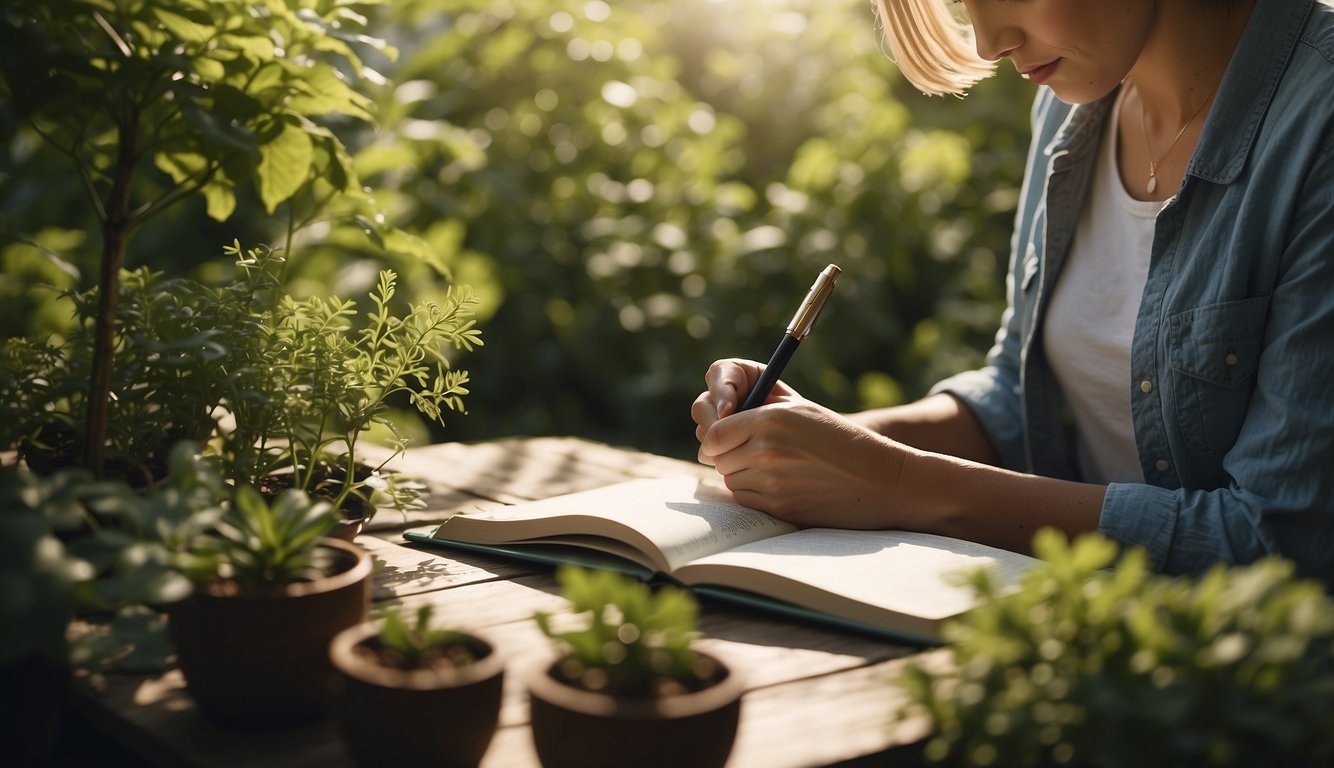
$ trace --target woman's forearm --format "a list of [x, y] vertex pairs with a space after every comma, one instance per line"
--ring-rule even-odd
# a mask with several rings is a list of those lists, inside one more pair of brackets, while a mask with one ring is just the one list
[[997, 455], [985, 433], [971, 411], [958, 400], [947, 394], [936, 394], [910, 404], [866, 411], [847, 415], [851, 420], [893, 440], [926, 451], [953, 456], [984, 464], [997, 464]]
[[904, 465], [899, 489], [903, 507], [897, 516], [896, 527], [965, 539], [1020, 552], [1030, 552], [1033, 534], [1042, 527], [1053, 527], [1071, 535], [1097, 530], [1106, 487], [1018, 473], [950, 456], [918, 450], [911, 452]]

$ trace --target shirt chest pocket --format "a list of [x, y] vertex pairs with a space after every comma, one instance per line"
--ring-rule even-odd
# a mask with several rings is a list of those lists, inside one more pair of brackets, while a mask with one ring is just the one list
[[1259, 363], [1269, 302], [1267, 297], [1210, 305], [1174, 315], [1169, 320], [1171, 382], [1177, 419], [1183, 438], [1194, 449], [1213, 454], [1225, 454], [1235, 443], [1248, 409]]

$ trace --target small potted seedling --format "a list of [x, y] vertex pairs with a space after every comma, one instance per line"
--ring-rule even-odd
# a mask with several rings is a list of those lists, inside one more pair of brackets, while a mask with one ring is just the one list
[[200, 540], [188, 554], [195, 585], [192, 595], [168, 607], [169, 627], [188, 689], [205, 715], [221, 723], [247, 728], [281, 727], [315, 720], [329, 713], [335, 700], [327, 645], [338, 632], [364, 621], [369, 604], [371, 557], [349, 542], [325, 537], [337, 522], [331, 506], [292, 489], [281, 493], [270, 503], [250, 486], [238, 486], [214, 532]]
[[537, 669], [528, 680], [533, 736], [539, 759], [546, 768], [579, 768], [592, 765], [672, 766], [722, 766], [730, 753], [738, 723], [743, 686], [737, 676], [720, 659], [694, 649], [698, 608], [693, 596], [681, 589], [666, 585], [654, 591], [649, 586], [612, 572], [564, 567], [556, 574], [576, 616], [584, 619], [582, 626], [565, 631], [557, 627], [557, 618], [543, 612], [534, 616], [541, 630], [558, 644], [563, 653], [551, 664]]
[[341, 681], [342, 693], [339, 714], [342, 737], [357, 765], [365, 766], [431, 765], [458, 768], [476, 766], [487, 749], [497, 725], [502, 694], [504, 662], [494, 645], [476, 634], [431, 626], [431, 605], [419, 607], [412, 623], [396, 610], [387, 612], [381, 622], [367, 622], [341, 632], [330, 645], [329, 655]]

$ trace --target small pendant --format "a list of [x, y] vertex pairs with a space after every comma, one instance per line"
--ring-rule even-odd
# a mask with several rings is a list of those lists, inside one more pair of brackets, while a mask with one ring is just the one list
[[1156, 191], [1157, 183], [1156, 176], [1151, 174], [1147, 182], [1146, 187], [1146, 191], [1148, 194], [1152, 194]]

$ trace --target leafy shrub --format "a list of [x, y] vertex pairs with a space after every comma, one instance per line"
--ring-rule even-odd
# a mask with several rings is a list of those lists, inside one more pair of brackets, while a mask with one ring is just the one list
[[941, 672], [910, 665], [898, 681], [912, 701], [903, 716], [929, 715], [935, 728], [925, 752], [932, 760], [974, 766], [1100, 765], [1104, 766], [1327, 765], [1334, 754], [1334, 604], [1318, 583], [1294, 579], [1291, 564], [1271, 558], [1246, 567], [1216, 567], [1198, 581], [1152, 574], [1142, 550], [1131, 550], [1117, 561], [1117, 545], [1097, 536], [1085, 536], [1068, 547], [1060, 535], [1044, 530], [1034, 541], [1043, 563], [1024, 577], [1017, 591], [1005, 595], [986, 573], [971, 576], [981, 605], [946, 629], [954, 663]]
[[267, 214], [287, 206], [289, 246], [295, 228], [335, 198], [362, 195], [344, 145], [322, 121], [340, 118], [370, 121], [370, 100], [350, 87], [341, 66], [363, 74], [359, 49], [370, 48], [393, 54], [378, 41], [353, 31], [366, 21], [359, 2], [314, 5], [300, 0], [143, 0], [131, 4], [82, 0], [12, 0], [0, 12], [0, 91], [12, 105], [11, 116], [28, 124], [34, 137], [71, 161], [102, 232], [97, 284], [101, 287], [92, 340], [83, 462], [96, 475], [103, 472], [113, 365], [117, 288], [131, 232], [160, 212], [197, 195], [215, 220], [230, 218], [236, 206], [237, 187], [252, 181]]
[[[214, 410], [225, 400], [232, 385], [224, 358], [239, 339], [249, 338], [255, 332], [251, 298], [234, 290], [218, 292], [191, 280], [164, 277], [162, 273], [142, 268], [121, 273], [114, 339], [117, 364], [113, 367], [107, 437], [109, 474], [143, 487], [166, 475], [169, 449], [179, 440], [205, 442], [214, 430]], [[99, 288], [67, 294], [77, 321], [66, 339], [7, 339], [0, 346], [0, 395], [7, 418], [0, 425], [0, 445], [15, 449], [32, 465], [45, 472], [77, 463], [77, 444], [83, 439], [80, 424], [86, 407]]]
[[[0, 643], [0, 661], [8, 661], [15, 652], [37, 650], [54, 663], [74, 665], [90, 673], [80, 679], [96, 687], [105, 669], [161, 670], [170, 652], [159, 607], [190, 594], [191, 584], [185, 573], [198, 573], [209, 566], [199, 559], [200, 542], [209, 540], [222, 513], [226, 491], [216, 471], [197, 456], [191, 443], [180, 443], [169, 459], [169, 474], [149, 490], [136, 491], [122, 481], [96, 481], [84, 470], [64, 470], [43, 476], [18, 465], [0, 468], [0, 563], [0, 613], [6, 618], [5, 642]], [[90, 614], [110, 619], [106, 632], [82, 632], [71, 647], [66, 642], [67, 623], [75, 615]]]
[[412, 0], [396, 4], [382, 29], [404, 54], [390, 72], [398, 86], [379, 97], [386, 126], [359, 154], [371, 182], [391, 217], [435, 243], [466, 282], [487, 285], [488, 327], [500, 338], [525, 340], [493, 351], [472, 370], [486, 384], [474, 405], [488, 417], [461, 425], [461, 438], [521, 433], [583, 434], [693, 456], [692, 432], [680, 426], [710, 360], [730, 354], [764, 358], [817, 272], [832, 260], [848, 275], [787, 378], [804, 393], [839, 409], [893, 404], [920, 395], [939, 377], [979, 361], [999, 318], [1009, 226], [1020, 177], [1030, 91], [1015, 77], [989, 81], [967, 102], [931, 100], [909, 92], [885, 55], [868, 4], [789, 0], [760, 4], [681, 1], [465, 0], [448, 6]]
[[[325, 295], [300, 300], [288, 294], [281, 275], [285, 260], [267, 247], [245, 250], [235, 243], [225, 250], [235, 261], [236, 279], [218, 288], [141, 269], [125, 272], [121, 281], [107, 450], [118, 475], [144, 487], [166, 476], [168, 452], [178, 440], [209, 444], [204, 452], [220, 459], [223, 474], [235, 484], [264, 485], [267, 477], [285, 470], [288, 486], [329, 497], [337, 508], [354, 495], [366, 502], [388, 502], [402, 510], [419, 504], [420, 486], [357, 465], [355, 448], [372, 427], [384, 428], [399, 451], [408, 443], [390, 417], [389, 400], [399, 394], [432, 422], [443, 423], [444, 410], [463, 411], [469, 373], [451, 366], [446, 349], [471, 350], [483, 343], [471, 312], [477, 300], [464, 290], [447, 291], [442, 302], [411, 303], [402, 313], [392, 303], [398, 286], [395, 273], [382, 270], [364, 315], [355, 302]], [[71, 296], [79, 321], [68, 340], [7, 339], [0, 349], [0, 442], [45, 472], [76, 463], [77, 425], [85, 406], [92, 317], [98, 303], [95, 289]], [[225, 411], [229, 423], [219, 431], [217, 420]]]

